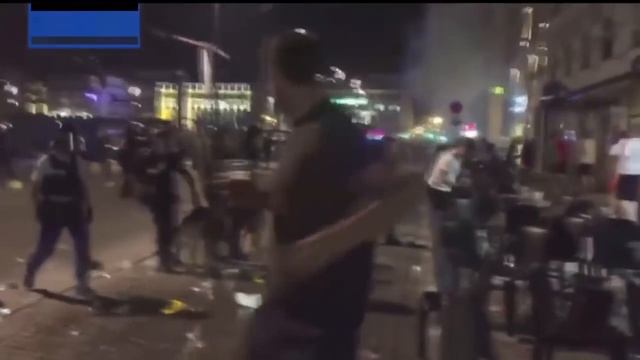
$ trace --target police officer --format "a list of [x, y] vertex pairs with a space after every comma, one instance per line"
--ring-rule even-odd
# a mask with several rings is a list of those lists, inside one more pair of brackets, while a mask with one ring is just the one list
[[63, 127], [61, 132], [52, 145], [50, 152], [39, 160], [33, 175], [33, 198], [41, 228], [40, 235], [36, 249], [29, 259], [24, 280], [24, 287], [32, 290], [37, 271], [53, 253], [62, 231], [66, 228], [70, 233], [74, 242], [77, 288], [78, 295], [88, 297], [94, 294], [88, 283], [88, 275], [91, 264], [89, 245], [89, 226], [92, 219], [92, 213], [89, 196], [84, 178], [79, 168], [77, 154], [78, 138], [72, 128]]
[[183, 177], [190, 189], [193, 203], [196, 208], [200, 205], [200, 199], [196, 187], [195, 178], [188, 169], [184, 166], [182, 152], [178, 146], [176, 136], [170, 129], [165, 129], [159, 133], [154, 142], [152, 153], [145, 168], [147, 189], [143, 201], [150, 209], [156, 229], [157, 252], [159, 259], [159, 270], [170, 273], [175, 271], [174, 266], [180, 263], [173, 251], [174, 238], [179, 224], [179, 210], [180, 200], [178, 184], [178, 176]]

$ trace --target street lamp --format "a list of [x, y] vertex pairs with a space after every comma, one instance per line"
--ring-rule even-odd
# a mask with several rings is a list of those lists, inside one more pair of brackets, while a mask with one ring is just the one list
[[181, 129], [183, 128], [183, 116], [182, 118], [183, 110], [183, 84], [187, 76], [187, 74], [182, 70], [178, 70], [176, 73], [177, 84], [178, 88], [177, 95], [177, 120], [178, 128]]

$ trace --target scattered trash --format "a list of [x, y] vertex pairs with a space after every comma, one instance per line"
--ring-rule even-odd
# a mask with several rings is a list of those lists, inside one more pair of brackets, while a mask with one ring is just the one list
[[196, 293], [200, 293], [205, 291], [205, 289], [199, 287], [193, 286], [189, 288], [191, 289], [190, 290]]
[[111, 279], [111, 275], [108, 273], [104, 271], [95, 271], [91, 273], [91, 274], [93, 278], [100, 278]]
[[237, 304], [248, 308], [255, 309], [262, 305], [262, 294], [250, 294], [239, 292], [234, 292], [234, 299]]
[[202, 339], [202, 328], [200, 324], [199, 324], [190, 332], [186, 333], [186, 337], [188, 341], [187, 343], [187, 347], [189, 348], [196, 349], [201, 349], [205, 347], [205, 343]]
[[166, 315], [170, 315], [178, 313], [187, 309], [188, 309], [188, 305], [183, 302], [179, 300], [173, 299], [169, 301], [167, 305], [160, 310], [161, 312], [162, 313]]
[[80, 335], [80, 332], [78, 330], [74, 329], [73, 329], [69, 331], [69, 335], [76, 337]]
[[422, 271], [422, 267], [418, 265], [413, 265], [411, 268], [413, 272], [420, 273]]
[[19, 287], [17, 283], [13, 282], [5, 284], [0, 284], [0, 291], [12, 290], [16, 290], [20, 288]]
[[5, 317], [11, 315], [12, 313], [11, 309], [8, 308], [3, 305], [5, 304], [2, 304], [0, 308], [0, 317]]
[[16, 257], [16, 262], [20, 263], [24, 263], [26, 262], [24, 258], [18, 257]]
[[253, 282], [259, 284], [263, 284], [265, 283], [265, 279], [261, 277], [257, 276], [254, 276], [253, 278]]

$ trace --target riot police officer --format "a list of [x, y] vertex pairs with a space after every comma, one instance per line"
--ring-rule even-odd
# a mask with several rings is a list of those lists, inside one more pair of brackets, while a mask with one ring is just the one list
[[183, 153], [178, 144], [175, 133], [170, 128], [159, 132], [157, 137], [154, 141], [151, 154], [146, 160], [146, 164], [142, 166], [144, 170], [144, 176], [139, 176], [146, 185], [142, 200], [151, 212], [156, 229], [157, 252], [159, 260], [159, 270], [168, 273], [175, 272], [175, 265], [181, 265], [173, 250], [174, 240], [179, 223], [179, 212], [180, 200], [178, 184], [178, 176], [182, 177], [189, 187], [194, 207], [199, 207], [201, 202], [194, 175], [184, 166]]
[[33, 288], [36, 274], [39, 269], [53, 253], [62, 231], [66, 228], [70, 233], [74, 242], [75, 258], [75, 271], [77, 283], [77, 294], [86, 298], [94, 294], [88, 283], [88, 275], [91, 265], [89, 246], [89, 226], [92, 219], [92, 213], [89, 196], [84, 177], [79, 167], [77, 153], [78, 139], [73, 128], [64, 127], [53, 143], [50, 152], [39, 160], [33, 175], [33, 199], [40, 225], [40, 235], [36, 249], [29, 259], [24, 280], [24, 285], [28, 290]]

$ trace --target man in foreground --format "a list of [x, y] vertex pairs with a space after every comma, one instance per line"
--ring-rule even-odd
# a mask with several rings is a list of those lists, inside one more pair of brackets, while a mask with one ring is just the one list
[[[411, 205], [419, 190], [419, 181], [406, 180], [394, 185], [394, 189], [414, 190], [413, 194], [403, 191], [400, 196], [385, 193], [394, 179], [386, 170], [386, 166], [371, 162], [364, 133], [352, 122], [350, 117], [330, 102], [327, 95], [315, 78], [315, 74], [323, 72], [324, 67], [318, 41], [303, 30], [295, 30], [278, 37], [271, 48], [270, 59], [272, 82], [277, 105], [290, 121], [293, 128], [277, 171], [265, 187], [269, 194], [269, 205], [274, 214], [275, 240], [269, 298], [257, 312], [249, 331], [250, 338], [245, 350], [245, 358], [265, 360], [288, 359], [320, 359], [355, 360], [358, 346], [358, 332], [364, 316], [373, 266], [373, 244], [375, 236], [388, 231], [404, 210]], [[382, 197], [383, 200], [371, 202], [372, 197]]]

